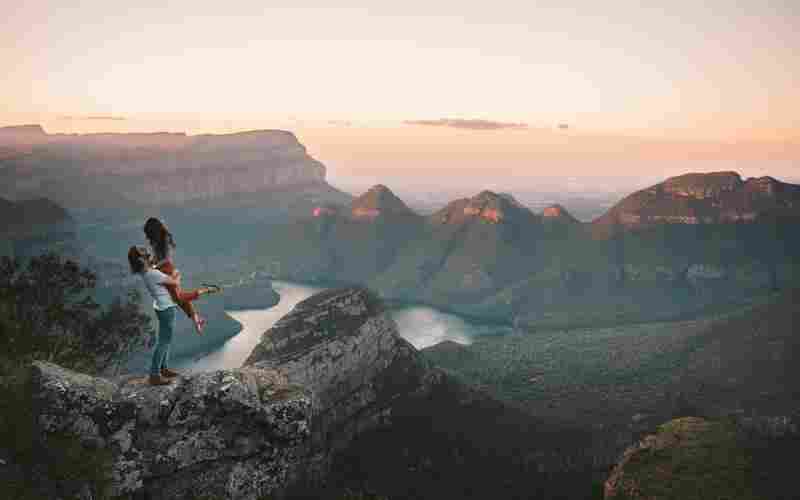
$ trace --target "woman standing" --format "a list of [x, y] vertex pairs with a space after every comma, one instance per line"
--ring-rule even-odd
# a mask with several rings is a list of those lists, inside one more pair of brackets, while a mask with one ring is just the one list
[[[144, 233], [151, 247], [155, 260], [155, 268], [173, 279], [180, 276], [172, 259], [172, 251], [176, 245], [173, 237], [165, 224], [158, 219], [151, 217], [146, 222], [144, 226]], [[201, 317], [193, 306], [192, 302], [204, 294], [215, 293], [221, 290], [217, 285], [204, 285], [204, 287], [192, 290], [182, 290], [179, 285], [168, 285], [166, 287], [172, 299], [194, 323], [196, 332], [201, 335], [205, 320]]]
[[[180, 287], [180, 276], [173, 278], [154, 268], [151, 263], [151, 257], [147, 248], [134, 246], [129, 249], [128, 258], [131, 272], [141, 276], [149, 293], [153, 297], [155, 310], [158, 321], [158, 340], [152, 357], [149, 380], [150, 385], [166, 385], [171, 383], [171, 378], [177, 376], [177, 373], [168, 368], [170, 348], [175, 327], [177, 305], [166, 287]], [[149, 346], [152, 347], [152, 341]]]

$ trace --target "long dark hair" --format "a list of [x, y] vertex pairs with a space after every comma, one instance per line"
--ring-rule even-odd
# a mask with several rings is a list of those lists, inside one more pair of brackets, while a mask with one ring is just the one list
[[161, 260], [167, 258], [170, 248], [175, 248], [176, 244], [172, 235], [164, 224], [157, 218], [151, 217], [146, 222], [144, 226], [144, 232], [154, 251], [156, 259]]

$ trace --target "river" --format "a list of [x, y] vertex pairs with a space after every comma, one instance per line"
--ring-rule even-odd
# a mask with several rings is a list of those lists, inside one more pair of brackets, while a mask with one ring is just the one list
[[[185, 372], [199, 372], [237, 368], [242, 364], [267, 330], [298, 303], [325, 288], [283, 281], [273, 281], [272, 286], [280, 296], [280, 302], [271, 308], [261, 309], [228, 311], [229, 315], [242, 324], [242, 330], [217, 348], [205, 355], [173, 360], [173, 366]], [[430, 307], [412, 304], [391, 307], [390, 312], [397, 325], [400, 335], [407, 340], [419, 350], [445, 340], [449, 340], [468, 345], [476, 336], [500, 334], [509, 332], [511, 327], [486, 323], [481, 323]]]

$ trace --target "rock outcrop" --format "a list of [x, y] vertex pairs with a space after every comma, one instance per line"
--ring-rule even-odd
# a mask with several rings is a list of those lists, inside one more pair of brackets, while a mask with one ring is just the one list
[[46, 362], [35, 362], [32, 367], [32, 395], [37, 423], [44, 437], [63, 433], [77, 437], [86, 447], [110, 449], [112, 457], [112, 495], [116, 497], [163, 499], [208, 497], [255, 500], [269, 494], [278, 494], [301, 475], [310, 434], [311, 396], [303, 388], [292, 385], [277, 371], [251, 367], [180, 377], [170, 386], [151, 387], [142, 379], [109, 380], [76, 373]]
[[343, 449], [357, 434], [391, 420], [393, 403], [399, 398], [424, 394], [438, 376], [430, 370], [413, 346], [399, 336], [395, 323], [380, 301], [368, 290], [361, 288], [348, 288], [322, 292], [300, 303], [265, 334], [246, 362], [247, 366], [277, 371], [291, 383], [306, 387], [314, 396], [314, 416], [312, 422], [314, 449], [314, 472], [318, 474], [326, 469], [333, 452]]
[[171, 204], [195, 199], [214, 200], [235, 195], [325, 183], [325, 167], [307, 154], [306, 149], [291, 132], [279, 130], [263, 130], [230, 134], [189, 136], [184, 134], [44, 134], [40, 128], [0, 129], [0, 175], [1, 195], [11, 199], [47, 197], [68, 206], [91, 206], [101, 203]]
[[690, 224], [750, 222], [767, 215], [800, 215], [800, 186], [781, 182], [771, 177], [751, 178], [744, 181], [737, 172], [716, 172], [703, 174], [692, 173], [670, 178], [663, 182], [629, 195], [592, 223], [597, 233], [608, 233], [608, 228], [616, 225], [627, 228], [635, 228], [662, 223]]
[[280, 495], [299, 480], [315, 482], [325, 477], [335, 453], [345, 448], [357, 435], [391, 421], [394, 405], [411, 397], [423, 397], [442, 375], [428, 366], [418, 352], [398, 334], [396, 325], [380, 301], [367, 289], [353, 288], [322, 292], [302, 302], [267, 332], [242, 368], [178, 377], [171, 386], [151, 387], [144, 378], [102, 378], [76, 373], [49, 363], [35, 362], [32, 368], [33, 403], [37, 422], [44, 437], [64, 433], [78, 438], [87, 446], [112, 450], [113, 496], [125, 498], [193, 498], [203, 493], [221, 498], [254, 500], [265, 495]]

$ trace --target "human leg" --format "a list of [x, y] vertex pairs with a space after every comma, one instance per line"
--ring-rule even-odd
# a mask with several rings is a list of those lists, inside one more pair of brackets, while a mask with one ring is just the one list
[[[171, 297], [186, 315], [193, 323], [198, 334], [202, 334], [202, 330], [206, 321], [199, 314], [192, 303], [202, 295], [210, 292], [209, 288], [205, 287], [196, 289], [183, 289], [178, 285], [166, 285]], [[174, 277], [178, 276], [177, 270], [171, 260], [160, 262], [158, 269], [164, 273]]]
[[151, 377], [160, 377], [160, 371], [168, 357], [173, 335], [175, 323], [175, 307], [170, 307], [164, 310], [156, 310], [159, 325], [158, 332], [158, 340], [152, 356], [150, 372]]

